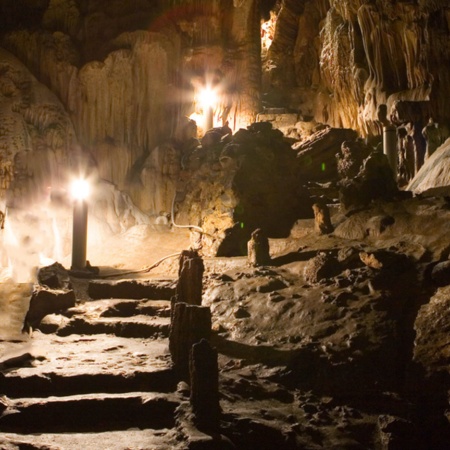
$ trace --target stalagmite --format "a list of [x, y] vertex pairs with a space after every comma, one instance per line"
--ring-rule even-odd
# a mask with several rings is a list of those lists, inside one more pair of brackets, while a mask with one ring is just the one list
[[320, 202], [313, 204], [313, 208], [315, 219], [315, 231], [319, 234], [328, 234], [333, 232], [334, 228], [331, 222], [329, 208], [325, 203]]

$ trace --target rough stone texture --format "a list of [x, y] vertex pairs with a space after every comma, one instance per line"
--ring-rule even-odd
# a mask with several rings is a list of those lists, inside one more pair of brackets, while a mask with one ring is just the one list
[[434, 266], [431, 272], [431, 278], [434, 283], [438, 286], [445, 286], [450, 284], [450, 261], [445, 261], [439, 263]]
[[[264, 87], [268, 92], [283, 93], [290, 107], [321, 122], [327, 123], [333, 126], [357, 129], [364, 133], [381, 134], [382, 121], [378, 116], [379, 107], [385, 104], [389, 118], [392, 107], [397, 100], [420, 102], [425, 110], [432, 110], [437, 122], [447, 122], [450, 118], [450, 109], [441, 91], [444, 85], [449, 85], [448, 20], [448, 5], [445, 1], [423, 2], [390, 2], [386, 1], [368, 2], [351, 0], [327, 2], [284, 0], [277, 18], [275, 35], [264, 66]], [[420, 129], [427, 123], [422, 122]]]
[[[234, 131], [253, 122], [260, 109], [260, 15], [275, 15], [273, 43], [265, 53], [263, 76], [263, 97], [273, 97], [280, 108], [293, 110], [292, 115], [316, 120], [337, 127], [353, 128], [365, 135], [380, 135], [382, 126], [390, 119], [400, 126], [413, 126], [411, 138], [420, 151], [426, 150], [422, 134], [432, 110], [434, 122], [445, 125], [450, 116], [446, 92], [449, 83], [448, 24], [448, 5], [443, 1], [410, 3], [379, 1], [373, 4], [352, 0], [337, 2], [285, 0], [278, 2], [216, 0], [209, 2], [186, 0], [169, 2], [144, 0], [132, 3], [77, 2], [70, 0], [57, 0], [33, 6], [33, 13], [23, 19], [11, 0], [2, 4], [2, 45], [17, 56], [41, 82], [46, 84], [59, 98], [67, 113], [67, 117], [57, 116], [52, 126], [47, 121], [40, 151], [46, 158], [59, 159], [75, 133], [80, 144], [92, 153], [101, 176], [116, 184], [120, 189], [127, 188], [133, 199], [145, 212], [155, 216], [169, 209], [179, 162], [170, 162], [172, 150], [160, 143], [173, 136], [181, 118], [194, 112], [192, 94], [207, 82], [220, 90], [218, 104], [214, 112], [215, 125], [229, 124]], [[32, 121], [41, 120], [44, 114], [32, 110], [27, 117]], [[10, 96], [11, 82], [6, 81], [4, 90]]]
[[429, 303], [421, 307], [418, 313], [414, 326], [416, 333], [414, 351], [414, 360], [422, 365], [428, 374], [442, 373], [447, 374], [447, 381], [450, 374], [450, 368], [448, 363], [450, 354], [450, 341], [449, 337], [450, 323], [450, 299], [449, 295], [450, 291], [449, 285], [438, 289], [436, 293], [431, 299]]
[[260, 228], [252, 232], [251, 237], [247, 245], [247, 251], [248, 261], [250, 265], [255, 267], [269, 264], [271, 259], [270, 252], [269, 241]]
[[378, 237], [384, 232], [388, 229], [388, 227], [394, 224], [395, 220], [392, 216], [387, 215], [375, 216], [370, 219], [367, 224], [367, 236]]
[[48, 288], [53, 289], [71, 289], [71, 284], [68, 272], [62, 265], [58, 263], [51, 264], [53, 265], [40, 268], [37, 275], [38, 280], [40, 284]]
[[40, 322], [37, 328], [42, 332], [48, 334], [52, 333], [56, 333], [59, 329], [63, 328], [68, 324], [69, 320], [68, 318], [60, 314], [47, 314]]
[[[448, 439], [448, 370], [446, 310], [447, 288], [441, 288], [437, 295], [429, 277], [430, 262], [447, 260], [450, 246], [449, 209], [443, 198], [414, 198], [400, 202], [378, 203], [347, 218], [338, 215], [341, 231], [351, 229], [362, 238], [345, 239], [337, 234], [323, 236], [315, 234], [313, 221], [298, 223], [306, 229], [300, 237], [272, 240], [273, 266], [249, 268], [246, 258], [213, 258], [205, 260], [206, 268], [204, 302], [211, 306], [214, 331], [209, 338], [218, 352], [221, 417], [220, 433], [228, 438], [209, 437], [187, 426], [193, 420], [185, 387], [170, 396], [160, 394], [173, 391], [178, 381], [172, 372], [165, 338], [123, 338], [109, 334], [94, 335], [108, 323], [123, 323], [123, 327], [108, 327], [108, 332], [121, 333], [131, 324], [158, 310], [165, 315], [148, 319], [168, 319], [168, 301], [103, 300], [86, 302], [66, 312], [73, 323], [72, 334], [53, 336], [35, 332], [30, 342], [0, 342], [1, 363], [11, 364], [0, 372], [3, 391], [13, 399], [11, 405], [22, 412], [6, 419], [4, 424], [19, 431], [0, 435], [0, 447], [10, 445], [73, 448], [106, 445], [114, 450], [149, 445], [156, 448], [232, 448], [231, 440], [237, 448], [314, 449], [318, 446], [329, 449], [401, 447], [422, 450], [447, 448]], [[343, 272], [320, 283], [308, 283], [304, 276], [304, 268], [315, 253], [325, 249], [339, 256]], [[91, 432], [88, 436], [74, 432], [74, 420], [87, 410], [97, 411], [98, 418], [109, 407], [114, 408], [120, 421], [80, 421]], [[138, 402], [153, 402], [152, 391], [164, 400], [176, 395], [177, 412], [165, 410], [163, 400], [154, 414], [169, 414], [160, 419], [146, 415], [150, 406]], [[159, 440], [154, 440], [142, 429], [148, 444], [135, 440], [139, 432], [129, 427], [142, 427], [141, 408], [148, 427], [162, 419], [167, 429], [158, 430]], [[378, 236], [365, 234], [370, 218], [390, 215], [396, 221]], [[384, 267], [370, 268], [354, 258], [361, 252], [374, 254]], [[111, 423], [120, 424], [117, 442], [112, 443], [113, 435], [103, 429]], [[50, 435], [42, 431], [62, 426], [61, 434]], [[42, 419], [36, 420], [36, 411], [43, 412]], [[25, 396], [40, 398], [30, 402]], [[103, 417], [112, 418], [110, 409]], [[411, 424], [415, 434], [407, 433]], [[68, 445], [69, 432], [73, 443]]]
[[[259, 109], [260, 67], [260, 22], [258, 3], [253, 1], [229, 3], [225, 8], [223, 1], [199, 2], [190, 0], [169, 2], [144, 0], [132, 3], [76, 2], [69, 0], [55, 0], [39, 6], [27, 20], [22, 19], [11, 1], [2, 5], [2, 45], [13, 53], [60, 98], [69, 114], [80, 144], [92, 153], [98, 164], [99, 173], [121, 189], [125, 187], [139, 207], [151, 214], [168, 211], [173, 191], [172, 179], [164, 175], [166, 157], [154, 159], [153, 149], [172, 135], [181, 117], [199, 112], [199, 90], [209, 84], [217, 92], [218, 102], [214, 112], [215, 124], [228, 121], [234, 130], [253, 122]], [[146, 187], [153, 188], [156, 182], [156, 196], [149, 195]], [[150, 178], [155, 168], [158, 175], [154, 181]]]
[[305, 267], [304, 272], [304, 276], [307, 281], [311, 283], [317, 283], [324, 279], [328, 279], [333, 277], [340, 273], [342, 269], [340, 265], [335, 256], [322, 252], [315, 257], [311, 259]]
[[123, 280], [115, 281], [97, 280], [89, 281], [88, 290], [89, 296], [94, 299], [111, 298], [118, 298], [139, 299], [143, 298], [159, 300], [160, 299], [164, 299], [168, 300], [175, 292], [175, 286], [173, 282], [169, 281], [155, 281]]
[[364, 160], [368, 157], [372, 149], [362, 141], [359, 140], [355, 141], [345, 141], [341, 144], [340, 152], [336, 154], [337, 162], [337, 170], [340, 179], [352, 178], [358, 175]]
[[337, 179], [337, 164], [335, 155], [341, 147], [343, 142], [355, 139], [357, 135], [354, 130], [348, 129], [327, 128], [314, 134], [304, 142], [300, 142], [292, 146], [296, 153], [302, 176], [308, 179], [320, 180], [325, 179]]
[[33, 290], [31, 283], [15, 283], [11, 281], [3, 281], [0, 285], [0, 339], [4, 340], [13, 339], [20, 341], [27, 339], [28, 335], [22, 332], [24, 325], [26, 315], [30, 304], [30, 300]]
[[313, 204], [313, 209], [315, 217], [315, 231], [319, 234], [328, 234], [333, 232], [334, 228], [331, 222], [330, 216], [330, 212], [328, 206], [324, 203], [318, 203]]
[[39, 324], [41, 319], [45, 317], [48, 314], [57, 313], [74, 306], [76, 301], [74, 291], [72, 290], [51, 290], [39, 288], [33, 292], [30, 302], [30, 306], [25, 321], [33, 327]]
[[59, 186], [67, 176], [67, 172], [74, 169], [79, 158], [88, 156], [76, 148], [75, 130], [63, 105], [58, 99], [46, 86], [39, 82], [19, 60], [3, 49], [0, 49], [1, 65], [2, 69], [0, 83], [2, 92], [1, 103], [1, 123], [2, 131], [0, 141], [1, 164], [0, 179], [0, 197], [3, 211], [6, 201], [11, 206], [21, 207], [25, 203], [42, 201], [48, 194], [47, 189], [49, 185]]
[[339, 183], [339, 197], [341, 204], [341, 208], [344, 212], [360, 208], [366, 206], [375, 200], [387, 201], [392, 200], [399, 195], [398, 187], [386, 156], [377, 147], [363, 162], [363, 164], [357, 176], [352, 178], [342, 179]]
[[420, 170], [408, 185], [407, 189], [417, 194], [430, 195], [449, 195], [450, 173], [448, 169], [448, 160], [450, 153], [450, 139], [447, 139], [445, 143], [439, 147], [425, 163]]
[[418, 434], [412, 422], [399, 417], [383, 415], [379, 417], [378, 424], [380, 437], [381, 447], [382, 450], [399, 450], [410, 447], [418, 446]]
[[268, 237], [280, 237], [288, 235], [292, 225], [298, 217], [312, 217], [311, 202], [308, 194], [299, 182], [302, 173], [295, 159], [295, 154], [278, 130], [273, 130], [270, 122], [258, 122], [235, 133], [229, 142], [223, 142], [207, 149], [200, 147], [191, 155], [189, 169], [184, 186], [180, 187], [180, 199], [176, 208], [176, 222], [180, 224], [191, 224], [202, 227], [203, 232], [201, 239], [203, 255], [212, 256], [238, 256], [247, 254], [247, 243], [252, 232], [260, 227]]

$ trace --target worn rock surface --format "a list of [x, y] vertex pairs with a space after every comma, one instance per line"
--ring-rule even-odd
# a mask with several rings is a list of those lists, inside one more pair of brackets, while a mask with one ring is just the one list
[[[319, 439], [323, 447], [344, 449], [407, 445], [413, 440], [417, 449], [444, 449], [448, 438], [448, 373], [446, 309], [447, 286], [437, 289], [430, 275], [437, 262], [447, 262], [450, 245], [448, 234], [449, 212], [444, 199], [419, 198], [380, 204], [347, 217], [336, 214], [330, 217], [336, 231], [327, 235], [317, 235], [313, 220], [298, 220], [289, 238], [269, 239], [271, 258], [269, 266], [249, 267], [246, 257], [205, 259], [203, 302], [211, 309], [212, 323], [211, 344], [218, 354], [219, 384], [221, 414], [219, 433], [213, 438], [196, 429], [188, 402], [189, 386], [174, 391], [179, 380], [172, 370], [167, 351], [171, 292], [167, 291], [168, 279], [136, 280], [130, 286], [141, 284], [151, 298], [135, 300], [120, 297], [137, 289], [127, 291], [124, 283], [109, 283], [107, 298], [94, 300], [83, 294], [75, 307], [45, 318], [28, 342], [1, 342], [1, 379], [6, 395], [4, 409], [21, 411], [0, 420], [1, 445], [18, 446], [21, 441], [42, 449], [51, 442], [63, 449], [73, 449], [62, 431], [72, 430], [74, 442], [85, 442], [87, 431], [92, 441], [103, 437], [108, 444], [119, 430], [128, 437], [128, 446], [145, 438], [156, 447], [184, 448], [196, 445], [259, 449], [264, 448], [315, 449]], [[340, 271], [326, 273], [314, 283], [304, 277], [306, 266], [325, 250], [339, 263]], [[82, 420], [79, 410], [90, 408], [100, 417], [108, 418], [109, 429]], [[395, 220], [380, 233], [367, 233], [373, 218], [390, 216]], [[46, 417], [59, 417], [58, 425], [32, 419], [31, 411], [45, 411]], [[75, 280], [74, 285], [77, 296], [88, 284]], [[109, 447], [124, 450], [123, 440], [119, 439]], [[114, 418], [111, 411], [122, 411]], [[37, 434], [22, 434], [24, 429]], [[127, 430], [134, 426], [142, 430]]]

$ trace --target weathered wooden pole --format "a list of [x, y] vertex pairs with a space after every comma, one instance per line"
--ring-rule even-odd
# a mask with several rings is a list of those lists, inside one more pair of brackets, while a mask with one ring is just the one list
[[189, 363], [191, 388], [190, 399], [193, 412], [195, 416], [194, 422], [198, 429], [210, 431], [218, 431], [220, 424], [220, 418], [221, 410], [219, 400], [219, 384], [218, 379], [219, 375], [218, 366], [218, 353], [209, 343], [206, 339], [202, 339], [199, 343], [194, 344], [191, 349]]

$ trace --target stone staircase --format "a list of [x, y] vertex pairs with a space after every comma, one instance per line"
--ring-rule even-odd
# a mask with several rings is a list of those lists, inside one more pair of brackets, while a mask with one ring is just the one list
[[[0, 419], [0, 449], [162, 449], [176, 448], [176, 409], [182, 400], [176, 392], [177, 379], [172, 371], [168, 345], [171, 288], [167, 288], [167, 282], [161, 282], [166, 288], [156, 281], [145, 285], [147, 290], [144, 299], [132, 289], [127, 290], [130, 298], [122, 298], [127, 291], [122, 284], [92, 281], [89, 290], [96, 297], [58, 314], [47, 316], [29, 342], [10, 342], [7, 347], [0, 348], [5, 355], [0, 362], [0, 383], [3, 415]], [[103, 291], [108, 298], [101, 299]], [[133, 282], [139, 289], [142, 284]]]

